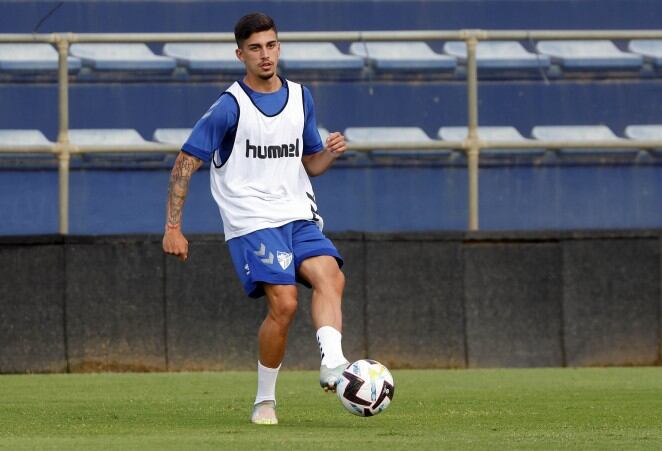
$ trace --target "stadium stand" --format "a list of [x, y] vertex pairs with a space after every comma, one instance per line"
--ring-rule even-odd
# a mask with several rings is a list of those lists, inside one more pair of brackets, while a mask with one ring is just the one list
[[[467, 124], [466, 86], [461, 72], [466, 70], [464, 43], [421, 39], [417, 42], [350, 42], [296, 43], [284, 40], [281, 67], [284, 75], [307, 86], [313, 94], [318, 123], [328, 130], [414, 126], [425, 135], [419, 139], [454, 139], [438, 131]], [[604, 124], [618, 133], [630, 124], [662, 124], [662, 111], [654, 100], [662, 83], [659, 73], [641, 73], [657, 61], [632, 42], [608, 41], [608, 68], [593, 64], [603, 52], [581, 54], [582, 65], [563, 67], [562, 58], [545, 52], [533, 41], [483, 42], [479, 42], [479, 124], [511, 125], [520, 137], [505, 135], [517, 140], [530, 138], [529, 131], [538, 124]], [[481, 228], [584, 227], [645, 227], [662, 225], [662, 212], [640, 205], [662, 194], [655, 177], [638, 176], [642, 173], [658, 175], [659, 159], [642, 162], [633, 150], [624, 152], [583, 150], [578, 153], [486, 149], [481, 151], [481, 165], [493, 157], [500, 163], [481, 173]], [[189, 129], [243, 68], [234, 55], [234, 44], [166, 42], [146, 45], [130, 59], [130, 64], [112, 71], [87, 59], [82, 66], [75, 52], [85, 44], [73, 44], [70, 59], [69, 98], [70, 124], [76, 129], [130, 129], [159, 143], [167, 140], [154, 130]], [[656, 29], [662, 2], [636, 0], [639, 7], [625, 6], [622, 0], [586, 0], [563, 6], [552, 0], [536, 1], [537, 19], [533, 22], [519, 0], [492, 0], [428, 2], [416, 0], [293, 2], [278, 2], [279, 31], [457, 30], [461, 26], [467, 29]], [[380, 158], [352, 158], [314, 182], [328, 212], [341, 211], [327, 226], [331, 230], [454, 230], [466, 228], [466, 169], [461, 163], [462, 152], [446, 150], [431, 163], [408, 169], [408, 158], [419, 159], [418, 152], [372, 153]], [[187, 2], [184, 9], [176, 2], [99, 2], [72, 0], [48, 19], [39, 32], [229, 32], [246, 7], [243, 2]], [[165, 163], [156, 172], [151, 162], [122, 153], [111, 156], [91, 154], [77, 166], [72, 166], [72, 193], [99, 190], [107, 211], [142, 211], [146, 201], [162, 208]], [[0, 54], [0, 120], [6, 130], [38, 129], [46, 140], [54, 141], [58, 133], [57, 87], [54, 72], [57, 53], [53, 44], [43, 44], [52, 62], [47, 72], [29, 71], [38, 83], [26, 83], [25, 74], [7, 69]], [[584, 220], [583, 212], [558, 200], [558, 210], [536, 207], [564, 196], [592, 199], [598, 192], [594, 180], [608, 180], [614, 191], [628, 199], [620, 213], [607, 204], [595, 205], [596, 214]], [[120, 176], [127, 186], [135, 186], [146, 198], [140, 205], [121, 205], [99, 180], [96, 170], [85, 170], [104, 160], [113, 163], [107, 180]], [[26, 33], [34, 27], [34, 7], [27, 1], [6, 2], [0, 20], [3, 33]], [[84, 213], [97, 207], [76, 204], [72, 199], [72, 231], [83, 233], [136, 231], [129, 222], [101, 223], [102, 229], [94, 230]], [[14, 174], [9, 163], [2, 167], [1, 187], [9, 193], [9, 179], [19, 184], [26, 197], [6, 200], [14, 212], [36, 190], [26, 181], [43, 176], [23, 167]], [[207, 217], [197, 206], [190, 206], [189, 226], [198, 233], [217, 231], [217, 217]], [[429, 201], [444, 206], [443, 211], [413, 212], [409, 197], [425, 192]], [[209, 195], [204, 176], [192, 185], [191, 202], [208, 200]], [[145, 71], [144, 67], [156, 58], [170, 59], [164, 72]], [[0, 225], [0, 231], [22, 232], [19, 226], [32, 218], [17, 218], [12, 224]], [[160, 211], [148, 226], [140, 230], [159, 230], [163, 223]], [[482, 139], [499, 140], [498, 134], [492, 136], [484, 125], [479, 132]], [[51, 170], [49, 191], [57, 192], [57, 173]], [[610, 62], [625, 55], [629, 69]], [[420, 79], [407, 77], [409, 68], [415, 67]], [[538, 79], [557, 70], [561, 78]], [[575, 168], [572, 156], [581, 158], [582, 168]], [[255, 7], [274, 8], [270, 2], [258, 2]], [[364, 187], [363, 196], [356, 196], [356, 183]], [[403, 211], [389, 217], [393, 204]], [[534, 211], [527, 220], [520, 216], [523, 211]], [[444, 59], [449, 68], [435, 68]], [[460, 47], [457, 54], [449, 55], [453, 46]], [[485, 54], [485, 48], [504, 45]], [[364, 205], [380, 205], [367, 212]], [[461, 126], [456, 136], [463, 137], [465, 130]], [[44, 226], [42, 233], [58, 232]], [[174, 145], [186, 138], [171, 138]], [[42, 218], [33, 223], [52, 224]], [[347, 189], [338, 195], [339, 184]]]
[[[56, 71], [58, 67], [58, 53], [50, 44], [40, 43], [2, 43], [0, 46], [0, 72]], [[68, 57], [69, 72], [78, 71], [81, 67], [81, 62], [79, 58], [73, 57]]]
[[[586, 126], [534, 126], [531, 133], [534, 138], [539, 140], [554, 141], [621, 141], [624, 139], [615, 135], [610, 128], [604, 125], [590, 125]], [[588, 149], [580, 148], [574, 149], [571, 148], [567, 149], [558, 149], [559, 156], [592, 156], [615, 157], [628, 157], [633, 158], [637, 156], [640, 150], [635, 149]]]
[[[529, 140], [522, 136], [516, 128], [511, 126], [479, 126], [478, 131], [480, 139], [487, 141], [520, 141], [525, 142]], [[481, 155], [491, 157], [505, 157], [509, 158], [530, 157], [541, 157], [545, 155], [545, 149], [481, 149]], [[463, 141], [467, 136], [468, 127], [460, 126], [448, 126], [439, 128], [437, 135], [441, 140], [448, 141]]]
[[[479, 42], [476, 49], [477, 63], [478, 69], [493, 71], [520, 71], [545, 70], [549, 68], [550, 64], [550, 57], [546, 55], [542, 55], [530, 52], [525, 49], [521, 43], [514, 41], [487, 41], [485, 42]], [[451, 41], [444, 44], [444, 52], [457, 58], [464, 64], [466, 64], [467, 55], [466, 44], [462, 42]]]
[[639, 71], [643, 64], [643, 56], [621, 51], [612, 41], [604, 40], [587, 41], [577, 40], [570, 40], [566, 41], [542, 41], [535, 44], [538, 52], [552, 57], [552, 61], [560, 64], [564, 71], [592, 70]]
[[435, 53], [426, 42], [352, 42], [349, 48], [350, 53], [365, 59], [370, 66], [377, 72], [432, 72], [453, 72], [458, 64], [455, 58]]
[[185, 66], [187, 70], [193, 73], [219, 72], [223, 73], [240, 74], [244, 72], [244, 66], [237, 58], [235, 54], [236, 44], [228, 43], [168, 43], [164, 45], [163, 54], [177, 60], [178, 64]]
[[71, 55], [75, 56], [81, 59], [84, 65], [99, 71], [163, 71], [168, 72], [174, 70], [177, 64], [174, 59], [166, 56], [155, 55], [147, 45], [143, 44], [126, 43], [108, 44], [82, 43], [80, 44], [72, 44], [70, 50]]

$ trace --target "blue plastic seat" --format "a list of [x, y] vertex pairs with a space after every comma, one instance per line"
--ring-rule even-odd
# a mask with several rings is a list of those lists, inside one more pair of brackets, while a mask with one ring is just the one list
[[[604, 125], [591, 125], [587, 126], [535, 126], [531, 132], [534, 139], [548, 141], [624, 141], [623, 139], [615, 135], [610, 128]], [[639, 154], [639, 149], [615, 148], [606, 149], [592, 148], [585, 148], [567, 149], [563, 148], [558, 150], [559, 156], [589, 156], [612, 157], [635, 157]]]
[[643, 61], [643, 56], [621, 51], [613, 42], [606, 40], [572, 40], [570, 41], [539, 41], [536, 46], [538, 52], [551, 56], [553, 61], [559, 63], [564, 70], [600, 70], [629, 71], [642, 69]]
[[628, 49], [629, 51], [643, 56], [654, 64], [654, 66], [658, 68], [662, 67], [662, 40], [631, 40], [628, 45]]
[[[4, 43], [0, 45], [0, 71], [5, 72], [25, 72], [56, 71], [58, 68], [58, 52], [51, 45], [44, 43]], [[80, 59], [73, 57], [68, 57], [68, 68], [71, 73], [80, 69], [81, 63]]]
[[[515, 127], [509, 126], [479, 126], [478, 131], [480, 140], [497, 142], [504, 141], [533, 142], [523, 137]], [[492, 157], [540, 157], [545, 155], [545, 149], [491, 149], [487, 148], [480, 151], [481, 155]], [[468, 128], [463, 126], [449, 126], [439, 128], [437, 135], [441, 140], [448, 141], [462, 141], [467, 138]]]
[[286, 71], [352, 71], [356, 72], [361, 71], [364, 65], [363, 59], [357, 56], [344, 54], [331, 42], [313, 42], [309, 43], [291, 42], [283, 42], [281, 45], [280, 67]]
[[[532, 53], [528, 51], [517, 41], [484, 41], [478, 43], [476, 50], [476, 56], [477, 66], [479, 69], [496, 70], [533, 70], [548, 69], [551, 63], [549, 56]], [[465, 64], [467, 59], [466, 43], [462, 41], [452, 41], [444, 43], [444, 52], [457, 58]]]
[[[376, 143], [380, 142], [395, 143], [422, 142], [429, 142], [433, 140], [419, 127], [347, 127], [344, 134], [348, 142], [363, 143]], [[376, 156], [399, 157], [448, 157], [452, 155], [452, 150], [446, 149], [395, 150], [384, 150], [376, 149], [371, 151], [371, 155]]]
[[70, 50], [71, 54], [81, 59], [84, 65], [99, 71], [133, 71], [168, 72], [174, 70], [177, 64], [175, 59], [165, 56], [155, 55], [147, 45], [138, 43], [117, 43], [113, 44], [82, 43], [78, 44], [72, 44]]
[[457, 65], [456, 59], [450, 56], [437, 54], [424, 42], [355, 42], [350, 45], [349, 52], [364, 59], [377, 71], [415, 72], [454, 71]]
[[244, 72], [244, 65], [236, 56], [235, 51], [237, 48], [236, 44], [230, 43], [168, 43], [164, 45], [163, 54], [173, 58], [181, 65], [185, 66], [191, 73], [218, 72], [223, 72], [235, 74]]

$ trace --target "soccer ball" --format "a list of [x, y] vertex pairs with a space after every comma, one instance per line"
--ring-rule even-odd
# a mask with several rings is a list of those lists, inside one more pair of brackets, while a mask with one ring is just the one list
[[336, 388], [337, 395], [344, 407], [350, 412], [359, 416], [372, 416], [378, 414], [388, 407], [394, 396], [394, 380], [388, 369], [379, 362], [368, 359], [361, 359], [348, 366], [337, 383]]

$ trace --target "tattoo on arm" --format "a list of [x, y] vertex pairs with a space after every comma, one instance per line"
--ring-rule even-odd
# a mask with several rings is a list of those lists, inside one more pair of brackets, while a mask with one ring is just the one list
[[182, 212], [188, 191], [189, 184], [192, 174], [202, 165], [202, 161], [184, 153], [180, 153], [176, 160], [170, 176], [168, 191], [167, 214], [167, 224], [174, 225], [179, 225], [181, 221]]

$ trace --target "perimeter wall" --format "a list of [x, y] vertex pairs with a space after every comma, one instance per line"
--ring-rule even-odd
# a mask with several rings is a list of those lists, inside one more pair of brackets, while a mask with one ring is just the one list
[[[661, 264], [662, 230], [639, 231], [397, 234], [355, 233], [331, 235], [346, 261], [347, 284], [344, 302], [344, 350], [350, 359], [368, 356], [395, 368], [461, 368], [626, 365], [657, 365], [661, 363]], [[159, 235], [63, 237], [0, 237], [0, 372], [164, 371], [254, 369], [257, 353], [255, 335], [265, 311], [263, 302], [244, 298], [221, 235], [190, 236], [191, 256], [185, 264], [162, 253]], [[284, 368], [316, 369], [320, 361], [310, 318], [310, 292], [302, 287], [296, 323], [291, 331]]]

